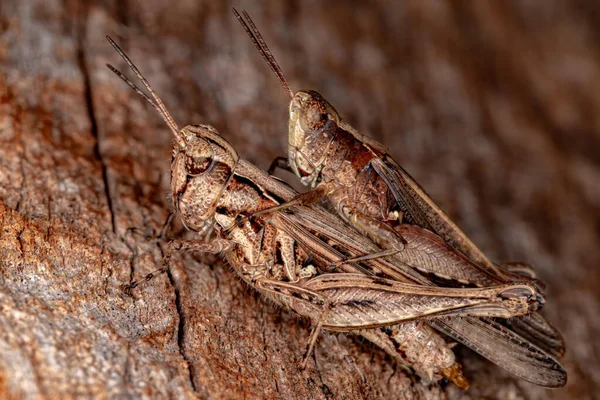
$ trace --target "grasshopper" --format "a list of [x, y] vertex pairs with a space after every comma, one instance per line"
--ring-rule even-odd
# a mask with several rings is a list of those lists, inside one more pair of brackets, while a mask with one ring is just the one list
[[[296, 194], [291, 188], [240, 158], [234, 148], [209, 125], [188, 125], [180, 130], [156, 93], [137, 68], [113, 40], [106, 37], [151, 94], [151, 98], [113, 67], [109, 67], [157, 110], [172, 131], [174, 138], [171, 166], [171, 189], [174, 209], [184, 225], [190, 230], [201, 234], [213, 228], [217, 236], [212, 241], [192, 240], [175, 240], [169, 244], [163, 264], [164, 269], [174, 251], [189, 251], [209, 253], [223, 253], [236, 274], [250, 286], [275, 303], [311, 320], [313, 327], [301, 365], [305, 366], [321, 329], [355, 332], [374, 342], [402, 362], [414, 366], [427, 378], [446, 377], [462, 387], [468, 386], [447, 344], [436, 332], [419, 321], [432, 318], [470, 316], [508, 318], [536, 311], [543, 301], [535, 286], [527, 283], [500, 285], [488, 288], [449, 288], [427, 287], [406, 281], [398, 271], [401, 267], [382, 257], [344, 263], [333, 273], [328, 273], [329, 267], [342, 259], [350, 259], [364, 253], [375, 253], [382, 251], [367, 238], [318, 206], [293, 206], [286, 210], [250, 219], [248, 216], [284, 203]], [[405, 352], [399, 351], [397, 346], [409, 349]], [[304, 219], [309, 221], [306, 227], [301, 224]]]
[[[530, 266], [518, 263], [511, 263], [499, 266], [490, 261], [483, 253], [437, 205], [408, 173], [392, 159], [383, 145], [360, 133], [343, 121], [333, 106], [318, 93], [312, 90], [292, 91], [281, 69], [249, 15], [244, 11], [244, 18], [234, 9], [234, 13], [267, 63], [273, 71], [290, 97], [289, 118], [288, 158], [276, 158], [269, 172], [279, 167], [289, 170], [311, 189], [276, 207], [259, 213], [264, 214], [296, 204], [310, 204], [325, 197], [340, 216], [384, 249], [379, 255], [389, 255], [410, 266], [438, 285], [458, 287], [481, 287], [512, 282], [527, 281], [541, 287], [542, 283], [537, 280]], [[565, 350], [563, 338], [539, 313], [503, 322], [525, 339], [552, 356], [561, 356]], [[480, 320], [466, 329], [467, 323], [459, 330], [437, 327], [463, 343], [476, 349], [480, 329], [502, 330], [501, 336], [507, 333], [496, 321]], [[421, 255], [433, 243], [437, 246], [447, 246], [455, 250], [453, 261], [446, 257], [437, 259], [433, 255], [425, 262], [415, 262], [414, 253]], [[487, 352], [484, 356], [506, 368], [506, 358]]]

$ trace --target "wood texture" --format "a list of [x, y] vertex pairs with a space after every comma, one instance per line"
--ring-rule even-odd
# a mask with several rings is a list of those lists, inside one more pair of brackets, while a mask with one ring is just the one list
[[[0, 398], [445, 398], [592, 398], [600, 389], [599, 263], [600, 259], [600, 57], [598, 49], [600, 8], [595, 1], [519, 1], [293, 2], [125, 1], [79, 2], [3, 0], [0, 11]], [[158, 116], [103, 65], [108, 62], [126, 68], [103, 37], [109, 34], [122, 45], [156, 88], [180, 125], [209, 122], [234, 144], [241, 155], [265, 169], [272, 158], [285, 153], [287, 97], [230, 12], [231, 5], [250, 11], [295, 89], [312, 88], [322, 93], [352, 125], [388, 145], [395, 157], [493, 258], [502, 261], [521, 259], [533, 263], [548, 289], [547, 317], [563, 331], [569, 348], [564, 363], [570, 374], [566, 388], [550, 391], [519, 381], [466, 349], [457, 350], [474, 387], [464, 394], [454, 387], [424, 387], [392, 363], [382, 352], [349, 336], [323, 334], [307, 371], [299, 371], [297, 362], [309, 331], [306, 323], [269, 305], [242, 285], [219, 258], [181, 256], [173, 263], [170, 276], [162, 275], [126, 296], [122, 284], [155, 270], [161, 261], [160, 244], [127, 230], [133, 226], [148, 234], [158, 231], [168, 214], [168, 164], [171, 135]]]

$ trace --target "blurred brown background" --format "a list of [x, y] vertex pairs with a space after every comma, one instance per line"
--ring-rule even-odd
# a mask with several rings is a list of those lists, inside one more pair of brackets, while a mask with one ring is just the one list
[[[600, 180], [600, 3], [593, 1], [455, 1], [303, 2], [115, 1], [1, 1], [0, 12], [0, 398], [138, 397], [287, 398], [594, 398], [600, 382], [599, 342]], [[121, 285], [158, 267], [162, 255], [157, 245], [141, 236], [125, 234], [131, 226], [149, 233], [159, 230], [171, 207], [167, 199], [170, 133], [155, 112], [103, 65], [108, 62], [126, 68], [104, 38], [107, 33], [123, 46], [157, 90], [180, 126], [190, 123], [212, 123], [248, 159], [265, 169], [273, 158], [286, 152], [287, 97], [229, 10], [233, 6], [250, 11], [295, 90], [309, 87], [322, 93], [352, 125], [389, 146], [393, 155], [485, 251], [498, 261], [523, 260], [533, 263], [549, 289], [545, 313], [563, 332], [569, 349], [564, 361], [570, 380], [564, 389], [548, 391], [516, 379], [464, 348], [458, 352], [474, 387], [464, 394], [454, 387], [425, 387], [408, 376], [380, 351], [349, 336], [323, 334], [308, 370], [299, 372], [296, 362], [308, 334], [308, 324], [268, 305], [245, 287], [218, 258], [184, 256], [173, 263], [171, 279], [163, 275], [126, 296]]]

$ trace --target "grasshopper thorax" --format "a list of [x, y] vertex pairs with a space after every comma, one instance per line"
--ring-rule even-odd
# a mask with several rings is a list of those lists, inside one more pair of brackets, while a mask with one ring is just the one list
[[214, 128], [208, 125], [189, 125], [180, 130], [180, 136], [184, 141], [175, 143], [171, 165], [171, 189], [173, 204], [184, 224], [189, 228], [196, 231], [201, 231], [212, 224], [218, 201], [232, 176], [239, 158], [237, 153], [228, 142], [223, 139]]
[[301, 178], [309, 178], [311, 182], [316, 182], [317, 176], [313, 176], [320, 171], [330, 145], [334, 140], [336, 136], [340, 119], [338, 114], [334, 107], [323, 98], [318, 92], [310, 91], [297, 91], [290, 103], [289, 112], [289, 160], [291, 168]]

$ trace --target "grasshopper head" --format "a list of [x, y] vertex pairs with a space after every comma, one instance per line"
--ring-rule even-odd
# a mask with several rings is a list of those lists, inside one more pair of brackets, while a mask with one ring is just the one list
[[229, 143], [219, 135], [215, 129], [208, 125], [188, 125], [179, 131], [181, 140], [176, 142], [173, 149], [173, 156], [171, 164], [171, 190], [174, 206], [184, 224], [189, 228], [196, 231], [201, 231], [212, 223], [219, 198], [230, 180], [239, 158], [237, 153]]
[[170, 129], [174, 136], [173, 155], [171, 165], [171, 192], [174, 206], [185, 226], [196, 231], [202, 231], [212, 224], [220, 196], [226, 187], [232, 176], [239, 158], [237, 153], [229, 143], [221, 137], [213, 127], [206, 125], [189, 125], [180, 130], [165, 105], [152, 87], [132, 61], [108, 35], [107, 39], [151, 94], [152, 99], [119, 71], [110, 65], [108, 67], [157, 110]]
[[234, 7], [233, 12], [263, 58], [279, 80], [291, 99], [289, 110], [289, 139], [288, 154], [289, 164], [294, 173], [300, 178], [303, 184], [314, 186], [318, 182], [328, 148], [335, 137], [340, 119], [334, 108], [315, 91], [300, 91], [294, 94], [289, 85], [281, 69], [267, 45], [261, 34], [247, 12], [243, 11], [241, 16]]
[[289, 159], [290, 165], [294, 172], [306, 182], [316, 182], [317, 177], [312, 175], [318, 174], [327, 152], [329, 146], [335, 138], [340, 120], [338, 113], [320, 94], [314, 91], [299, 91], [294, 95], [289, 108]]

